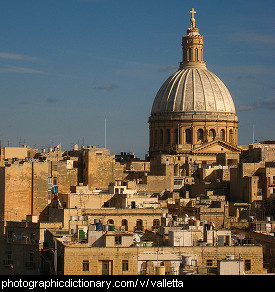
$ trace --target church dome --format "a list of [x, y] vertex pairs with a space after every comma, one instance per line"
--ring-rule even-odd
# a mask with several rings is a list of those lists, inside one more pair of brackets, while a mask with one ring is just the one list
[[231, 96], [228, 90], [222, 81], [214, 74], [208, 70], [207, 70], [205, 66], [195, 66], [190, 68], [180, 69], [169, 77], [162, 85], [157, 94], [153, 103], [151, 114], [152, 116], [156, 115], [171, 114], [189, 114], [194, 113], [198, 114], [201, 113], [205, 114], [210, 113], [224, 113], [235, 114], [235, 107]]
[[169, 77], [162, 85], [156, 95], [152, 106], [151, 113], [148, 121], [149, 125], [150, 138], [149, 155], [156, 153], [190, 153], [199, 147], [215, 140], [230, 144], [232, 146], [237, 145], [238, 141], [238, 117], [236, 116], [234, 102], [228, 90], [222, 81], [214, 74], [207, 69], [205, 61], [203, 59], [203, 36], [199, 34], [199, 29], [196, 27], [194, 15], [197, 12], [192, 8], [191, 12], [190, 26], [187, 30], [187, 34], [182, 37], [182, 59], [178, 70]]

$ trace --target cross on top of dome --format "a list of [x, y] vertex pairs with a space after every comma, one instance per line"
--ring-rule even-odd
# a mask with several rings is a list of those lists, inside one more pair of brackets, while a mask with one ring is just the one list
[[190, 10], [191, 15], [192, 15], [190, 20], [191, 24], [191, 29], [194, 28], [195, 28], [195, 20], [194, 15], [196, 12], [193, 7], [191, 11]]

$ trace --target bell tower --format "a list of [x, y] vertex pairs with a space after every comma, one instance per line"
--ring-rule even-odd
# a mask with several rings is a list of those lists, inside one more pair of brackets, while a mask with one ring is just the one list
[[194, 15], [196, 12], [193, 7], [191, 11], [190, 10], [191, 15], [190, 24], [190, 28], [187, 29], [187, 35], [183, 36], [182, 39], [182, 48], [183, 56], [182, 61], [180, 64], [180, 69], [195, 68], [206, 68], [205, 63], [203, 60], [203, 36], [199, 34], [199, 30], [197, 27], [196, 28]]

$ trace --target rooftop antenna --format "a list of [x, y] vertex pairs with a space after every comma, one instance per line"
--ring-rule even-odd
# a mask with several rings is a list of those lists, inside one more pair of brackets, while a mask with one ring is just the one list
[[106, 148], [106, 118], [105, 120], [105, 150]]

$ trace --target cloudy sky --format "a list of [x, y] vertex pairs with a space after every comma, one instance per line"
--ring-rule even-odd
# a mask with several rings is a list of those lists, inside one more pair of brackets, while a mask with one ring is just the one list
[[228, 88], [234, 100], [239, 120], [239, 144], [252, 143], [253, 124], [255, 131], [255, 140], [274, 140], [275, 110], [274, 58], [275, 42], [274, 22], [275, 0], [213, 0], [209, 1], [195, 0], [14, 0], [1, 0], [0, 35], [0, 138], [3, 146], [17, 146], [21, 143], [34, 147], [45, 148], [61, 144], [62, 150], [71, 149], [74, 143], [104, 147], [104, 125], [106, 119], [107, 129], [107, 146], [113, 154], [124, 152], [133, 152], [142, 159], [148, 150], [148, 120], [155, 95], [162, 84], [172, 73], [176, 71], [181, 60], [181, 39], [189, 25], [190, 11], [193, 6], [196, 11], [196, 24], [204, 38], [204, 58], [208, 69], [219, 77]]

